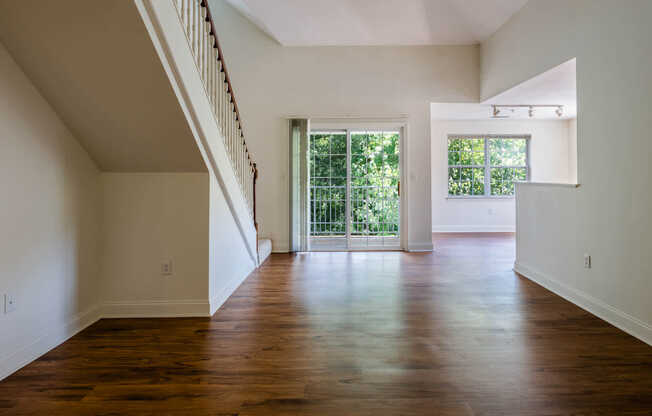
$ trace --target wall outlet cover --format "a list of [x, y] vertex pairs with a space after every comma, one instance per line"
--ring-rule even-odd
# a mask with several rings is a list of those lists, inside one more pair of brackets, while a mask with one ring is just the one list
[[4, 313], [7, 314], [11, 312], [15, 311], [16, 307], [15, 297], [11, 294], [5, 294], [4, 297]]
[[165, 276], [168, 276], [173, 274], [173, 272], [172, 261], [171, 260], [161, 263], [161, 274]]

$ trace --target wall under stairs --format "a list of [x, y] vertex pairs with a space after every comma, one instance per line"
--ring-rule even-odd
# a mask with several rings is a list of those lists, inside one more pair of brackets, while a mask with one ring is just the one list
[[[214, 119], [197, 122], [197, 114], [209, 111], [203, 97], [187, 89], [181, 103], [178, 86], [171, 81], [138, 8], [131, 1], [95, 2], [68, 0], [49, 2], [26, 0], [20, 2], [0, 1], [0, 166], [0, 186], [4, 191], [0, 226], [5, 236], [0, 243], [0, 301], [5, 292], [16, 299], [16, 311], [0, 315], [0, 333], [12, 335], [0, 338], [0, 380], [102, 317], [211, 316], [256, 266], [255, 229], [243, 220], [243, 198], [235, 193], [234, 178], [216, 168], [226, 157], [224, 150], [212, 144], [221, 141]], [[161, 262], [173, 260], [173, 275], [161, 275]], [[184, 83], [201, 82], [196, 73], [188, 72]]]

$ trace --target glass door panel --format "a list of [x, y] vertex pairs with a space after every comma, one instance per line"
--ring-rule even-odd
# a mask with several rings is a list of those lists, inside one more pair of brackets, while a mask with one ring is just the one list
[[324, 248], [333, 248], [346, 249], [346, 222], [347, 156], [347, 132], [312, 132], [310, 136], [310, 218], [311, 247], [315, 249]]
[[398, 131], [350, 131], [351, 147], [351, 232], [349, 238], [349, 248], [388, 249], [395, 249], [400, 248], [399, 226], [400, 222], [399, 183], [400, 178], [399, 159], [399, 147], [400, 135]]

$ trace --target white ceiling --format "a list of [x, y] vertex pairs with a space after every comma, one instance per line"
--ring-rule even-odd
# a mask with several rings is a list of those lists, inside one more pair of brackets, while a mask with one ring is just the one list
[[488, 38], [529, 0], [315, 0], [226, 0], [281, 44], [285, 46], [354, 45], [459, 45], [476, 44]]
[[[432, 103], [431, 108], [432, 118], [442, 120], [479, 120], [492, 118], [492, 105], [564, 105], [562, 119], [572, 119], [577, 117], [576, 59], [573, 59], [520, 84], [482, 103]], [[501, 110], [501, 116], [507, 115], [509, 119], [530, 119], [527, 108], [511, 110], [505, 109]], [[560, 119], [555, 113], [555, 108], [543, 109], [535, 108], [534, 119]]]

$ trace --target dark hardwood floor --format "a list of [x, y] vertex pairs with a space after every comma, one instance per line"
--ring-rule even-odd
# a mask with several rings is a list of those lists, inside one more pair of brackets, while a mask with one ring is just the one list
[[0, 414], [71, 415], [327, 415], [350, 416], [415, 415], [652, 415], [652, 348], [511, 271], [515, 251], [512, 235], [437, 235], [435, 254], [377, 253], [321, 253], [273, 256], [237, 290], [212, 319], [142, 319], [102, 320], [0, 383]]

